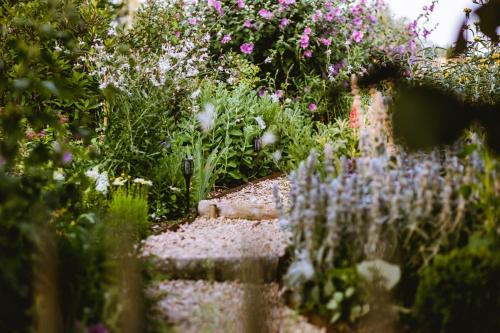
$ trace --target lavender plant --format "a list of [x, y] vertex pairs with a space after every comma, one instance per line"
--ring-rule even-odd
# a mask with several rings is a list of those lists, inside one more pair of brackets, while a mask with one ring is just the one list
[[[335, 159], [331, 144], [325, 147], [324, 170], [325, 178], [317, 171], [318, 153], [314, 152], [291, 175], [290, 209], [286, 214], [282, 211], [281, 224], [291, 232], [291, 243], [295, 256], [285, 279], [287, 287], [299, 304], [306, 304], [312, 296], [310, 289], [316, 287], [320, 289], [320, 296], [316, 296], [316, 307], [321, 308], [334, 297], [325, 287], [331, 283], [331, 272], [351, 267], [365, 260], [382, 260], [400, 265], [405, 270], [415, 272], [426, 266], [438, 254], [464, 244], [463, 233], [471, 231], [470, 214], [479, 195], [479, 191], [463, 191], [474, 185], [485, 168], [484, 162], [477, 151], [459, 158], [460, 144], [445, 150], [411, 154], [392, 144], [388, 109], [380, 93], [372, 90], [372, 100], [368, 109], [358, 108], [359, 140], [360, 156], [352, 159], [343, 158]], [[338, 320], [339, 307], [326, 313]], [[349, 312], [341, 309], [344, 319]]]

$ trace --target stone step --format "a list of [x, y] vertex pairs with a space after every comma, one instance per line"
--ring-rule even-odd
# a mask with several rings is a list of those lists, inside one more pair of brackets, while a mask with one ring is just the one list
[[210, 279], [220, 281], [232, 280], [255, 281], [275, 281], [279, 276], [281, 264], [284, 258], [287, 244], [285, 233], [279, 228], [277, 220], [252, 221], [248, 220], [220, 218], [210, 219], [201, 217], [189, 224], [182, 225], [178, 230], [165, 232], [159, 235], [151, 236], [143, 242], [143, 255], [147, 256], [151, 255], [155, 257], [157, 268], [172, 278], [181, 279]]
[[279, 216], [279, 212], [273, 204], [269, 203], [265, 203], [241, 201], [219, 199], [217, 200], [203, 200], [198, 203], [198, 216], [210, 218], [211, 216], [210, 210], [213, 205], [216, 211], [216, 216], [232, 219], [262, 220], [277, 219]]
[[287, 198], [289, 190], [289, 182], [285, 177], [277, 178], [255, 183], [250, 183], [234, 192], [227, 193], [223, 197], [200, 201], [198, 205], [198, 215], [205, 218], [216, 217], [211, 215], [211, 206], [215, 207], [216, 216], [234, 219], [259, 220], [267, 220], [276, 219], [280, 216], [275, 204], [273, 190], [276, 185], [282, 198]]
[[175, 280], [161, 282], [151, 290], [160, 297], [159, 306], [167, 321], [173, 325], [177, 332], [189, 333], [202, 332], [223, 332], [227, 333], [254, 332], [285, 333], [318, 333], [326, 331], [309, 324], [306, 320], [284, 305], [280, 299], [279, 285], [275, 283], [265, 284], [252, 284], [237, 282], [220, 282], [198, 281]]

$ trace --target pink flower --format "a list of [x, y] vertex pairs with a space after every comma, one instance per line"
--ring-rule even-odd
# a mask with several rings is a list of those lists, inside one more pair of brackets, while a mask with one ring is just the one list
[[30, 141], [31, 141], [38, 135], [31, 129], [26, 132], [26, 138]]
[[188, 19], [189, 24], [192, 25], [196, 25], [197, 23], [197, 19], [192, 17]]
[[306, 27], [304, 30], [304, 34], [306, 35], [310, 35], [312, 32], [311, 28], [310, 27]]
[[309, 46], [309, 36], [304, 34], [303, 34], [300, 39], [300, 47], [305, 49], [306, 48]]
[[239, 9], [241, 9], [245, 8], [245, 4], [244, 0], [237, 0], [237, 5]]
[[251, 21], [250, 20], [246, 20], [244, 23], [244, 27], [249, 28], [251, 27]]
[[355, 30], [355, 32], [354, 30], [351, 37], [352, 39], [353, 40], [358, 43], [362, 40], [364, 35], [363, 36], [363, 32]]
[[266, 90], [262, 89], [260, 89], [258, 93], [259, 97], [264, 97], [266, 94]]
[[240, 48], [241, 52], [245, 54], [251, 54], [253, 52], [254, 44], [250, 43], [245, 43], [240, 46]]
[[231, 41], [231, 39], [232, 39], [230, 35], [224, 35], [221, 41], [221, 44], [225, 44]]
[[323, 12], [322, 14], [321, 10], [317, 10], [313, 16], [312, 15], [312, 20], [313, 22], [317, 22], [319, 20], [323, 17]]
[[181, 34], [178, 30], [176, 33], [175, 31], [175, 36], [178, 38], [180, 38]]
[[260, 16], [267, 20], [271, 20], [274, 16], [274, 14], [270, 11], [266, 9], [262, 9], [258, 12]]
[[217, 0], [208, 0], [208, 6], [210, 6], [214, 8], [220, 15], [223, 15], [223, 12], [221, 3]]
[[358, 27], [360, 27], [361, 26], [363, 22], [361, 18], [357, 17], [359, 18], [355, 18], [353, 21], [353, 24]]
[[319, 40], [321, 44], [325, 45], [326, 46], [330, 46], [331, 44], [331, 40], [326, 38], [320, 38]]
[[308, 50], [304, 52], [304, 56], [308, 58], [311, 58], [313, 53], [311, 50]]
[[311, 112], [313, 112], [317, 110], [317, 105], [314, 103], [310, 103], [308, 107]]
[[289, 20], [287, 18], [283, 18], [280, 23], [280, 27], [283, 28], [284, 28], [289, 24]]

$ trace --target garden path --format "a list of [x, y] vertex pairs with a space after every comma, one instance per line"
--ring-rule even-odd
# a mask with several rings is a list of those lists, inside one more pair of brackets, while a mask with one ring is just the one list
[[[159, 283], [155, 288], [161, 295], [160, 307], [167, 320], [172, 323], [178, 332], [257, 332], [293, 332], [324, 332], [310, 324], [303, 318], [287, 307], [282, 300], [279, 286], [280, 263], [285, 255], [287, 235], [279, 228], [277, 219], [269, 219], [269, 212], [274, 211], [273, 187], [278, 184], [282, 197], [287, 197], [289, 184], [285, 177], [249, 184], [235, 192], [230, 193], [209, 202], [231, 206], [230, 210], [220, 210], [221, 216], [226, 212], [250, 205], [258, 209], [243, 210], [250, 215], [235, 219], [222, 216], [215, 218], [200, 216], [192, 223], [183, 225], [175, 231], [169, 231], [148, 238], [144, 244], [144, 254], [157, 256], [158, 268], [168, 274], [170, 279]], [[264, 212], [263, 218], [259, 219], [259, 212]]]

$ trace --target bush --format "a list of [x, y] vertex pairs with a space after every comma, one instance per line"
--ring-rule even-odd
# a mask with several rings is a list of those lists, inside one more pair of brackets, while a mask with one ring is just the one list
[[500, 256], [498, 252], [487, 249], [472, 250], [468, 248], [455, 250], [448, 254], [438, 256], [431, 265], [423, 270], [417, 292], [414, 308], [414, 313], [421, 327], [425, 332], [446, 333], [487, 333], [500, 331], [500, 318], [497, 313], [500, 308]]

